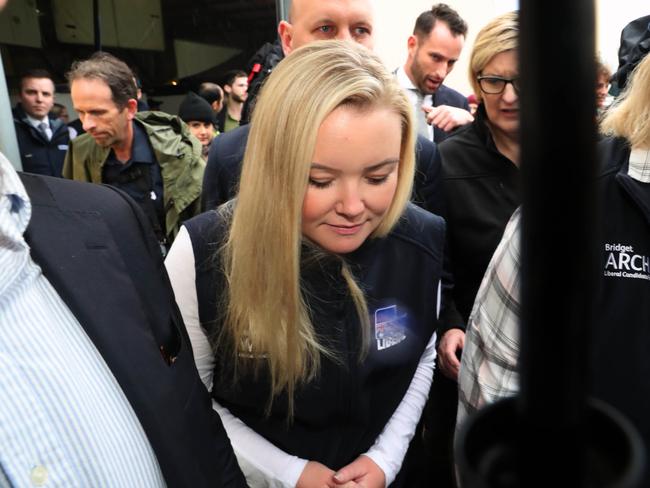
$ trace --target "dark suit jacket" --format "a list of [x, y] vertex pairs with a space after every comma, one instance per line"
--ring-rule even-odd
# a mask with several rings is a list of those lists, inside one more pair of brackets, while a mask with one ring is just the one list
[[[203, 210], [212, 209], [234, 197], [237, 192], [244, 153], [250, 129], [250, 125], [245, 125], [218, 136], [212, 142], [204, 175], [202, 199]], [[414, 192], [412, 200], [418, 205], [427, 210], [438, 215], [442, 213], [443, 200], [441, 190], [441, 170], [436, 144], [419, 135], [416, 144], [416, 172], [414, 182]]]
[[188, 337], [174, 299], [158, 246], [147, 219], [135, 203], [115, 188], [52, 178], [23, 174], [21, 178], [31, 199], [33, 212], [26, 234], [33, 258], [88, 334], [117, 380], [135, 412], [153, 448], [168, 486], [173, 487], [241, 487], [246, 485], [218, 415], [212, 410], [210, 398], [197, 373]]
[[[446, 105], [461, 108], [467, 110], [469, 113], [469, 104], [466, 97], [459, 92], [453, 89], [448, 87], [443, 84], [435, 92], [432, 97], [432, 105], [438, 107], [436, 106]], [[446, 132], [434, 126], [434, 140], [437, 144], [443, 141], [454, 132]]]
[[18, 103], [13, 112], [16, 135], [19, 147], [23, 171], [31, 173], [61, 177], [63, 165], [70, 138], [67, 125], [55, 118], [50, 118], [50, 127], [53, 133], [50, 141], [42, 134], [28, 121], [22, 105]]

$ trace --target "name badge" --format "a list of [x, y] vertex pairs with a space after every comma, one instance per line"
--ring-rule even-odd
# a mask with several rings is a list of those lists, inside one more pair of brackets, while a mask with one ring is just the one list
[[58, 149], [63, 151], [67, 151], [68, 149], [68, 145], [64, 144], [60, 144], [62, 145], [58, 145]]
[[396, 305], [386, 307], [377, 309], [374, 315], [374, 321], [375, 337], [377, 344], [377, 350], [380, 351], [394, 346], [406, 339], [406, 329], [405, 325], [407, 313], [399, 313]]

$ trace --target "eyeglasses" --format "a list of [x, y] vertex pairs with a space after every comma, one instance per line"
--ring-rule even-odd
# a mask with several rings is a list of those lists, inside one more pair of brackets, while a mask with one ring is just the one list
[[500, 94], [504, 91], [507, 84], [511, 83], [517, 95], [519, 92], [519, 78], [513, 78], [509, 79], [496, 76], [478, 76], [477, 79], [481, 91], [487, 94]]

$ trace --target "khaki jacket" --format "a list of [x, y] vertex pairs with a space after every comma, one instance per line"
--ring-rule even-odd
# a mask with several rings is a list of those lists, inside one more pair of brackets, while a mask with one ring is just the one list
[[[163, 185], [166, 233], [169, 243], [173, 241], [183, 221], [200, 212], [200, 199], [205, 163], [201, 157], [202, 146], [198, 140], [192, 137], [187, 126], [177, 117], [161, 112], [138, 112], [134, 120], [145, 129], [161, 171]], [[88, 133], [71, 140], [64, 164], [63, 176], [69, 179], [102, 184], [102, 169], [109, 155], [110, 148], [99, 147]]]

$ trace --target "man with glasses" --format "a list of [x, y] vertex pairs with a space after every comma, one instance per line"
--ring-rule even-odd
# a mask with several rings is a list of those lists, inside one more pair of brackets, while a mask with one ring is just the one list
[[467, 32], [467, 25], [457, 12], [445, 4], [437, 4], [417, 17], [413, 33], [407, 40], [408, 56], [404, 66], [395, 72], [400, 83], [405, 89], [414, 106], [419, 133], [425, 137], [436, 142], [441, 142], [456, 128], [473, 121], [466, 96], [442, 84], [446, 77], [452, 70], [461, 53]]

